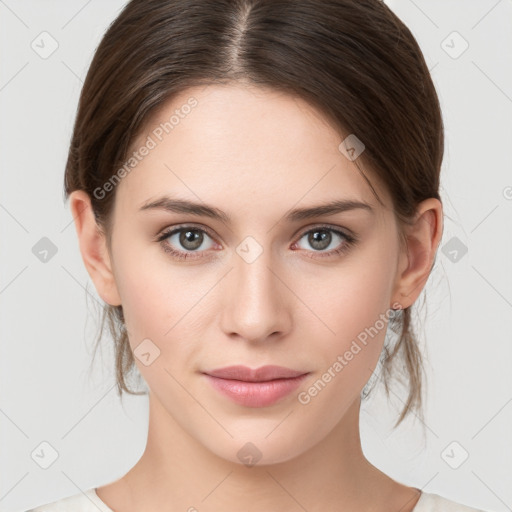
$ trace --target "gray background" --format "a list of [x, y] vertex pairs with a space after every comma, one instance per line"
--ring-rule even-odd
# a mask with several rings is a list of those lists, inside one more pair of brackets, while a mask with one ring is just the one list
[[[115, 392], [112, 355], [107, 337], [90, 374], [88, 370], [97, 329], [99, 298], [82, 263], [72, 219], [62, 193], [64, 166], [81, 84], [95, 48], [107, 26], [115, 17], [125, 1], [0, 1], [0, 100], [1, 138], [0, 237], [1, 241], [0, 308], [1, 316], [0, 401], [1, 451], [0, 510], [22, 510], [113, 481], [128, 471], [143, 453], [147, 430], [147, 397], [128, 397], [121, 404]], [[380, 390], [362, 408], [361, 431], [364, 452], [372, 463], [397, 480], [491, 512], [512, 510], [512, 155], [512, 1], [389, 0], [389, 5], [414, 33], [422, 48], [440, 96], [446, 129], [446, 150], [442, 173], [442, 197], [445, 209], [445, 228], [435, 268], [427, 284], [422, 347], [427, 360], [428, 382], [424, 424], [413, 416], [395, 430], [391, 428], [404, 395], [395, 390], [389, 404]], [[36, 255], [43, 236], [52, 241], [57, 252], [44, 262]], [[57, 459], [45, 470], [40, 465], [49, 464], [54, 449]], [[54, 43], [59, 46], [50, 56], [40, 54], [51, 50]]]

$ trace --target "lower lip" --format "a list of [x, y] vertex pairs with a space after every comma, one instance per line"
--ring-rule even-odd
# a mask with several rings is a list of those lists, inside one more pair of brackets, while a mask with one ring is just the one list
[[304, 374], [294, 378], [280, 379], [263, 382], [250, 382], [218, 378], [205, 374], [212, 386], [238, 404], [249, 407], [263, 407], [271, 405], [275, 403], [295, 390], [301, 383], [308, 374]]

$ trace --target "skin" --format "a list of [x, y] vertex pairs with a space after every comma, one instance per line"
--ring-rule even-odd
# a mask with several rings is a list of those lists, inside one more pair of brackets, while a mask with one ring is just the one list
[[[400, 484], [369, 463], [362, 451], [359, 432], [360, 393], [375, 368], [384, 343], [386, 329], [381, 329], [347, 365], [306, 405], [298, 402], [297, 393], [309, 389], [350, 347], [353, 340], [398, 301], [404, 309], [416, 300], [427, 280], [442, 233], [442, 205], [436, 198], [427, 199], [418, 206], [415, 223], [407, 228], [408, 252], [400, 250], [397, 223], [389, 195], [374, 175], [366, 171], [384, 205], [380, 204], [354, 164], [337, 149], [343, 138], [326, 118], [304, 101], [282, 93], [239, 83], [187, 89], [155, 113], [132, 146], [138, 149], [155, 128], [193, 95], [199, 103], [116, 187], [111, 252], [95, 222], [86, 192], [72, 192], [70, 203], [84, 263], [100, 297], [110, 305], [122, 305], [133, 351], [146, 338], [161, 352], [148, 367], [135, 357], [138, 369], [149, 386], [150, 419], [146, 449], [137, 464], [123, 478], [97, 489], [98, 496], [115, 512], [177, 510], [222, 511], [298, 511], [342, 510], [411, 512], [420, 496], [420, 490]], [[213, 389], [200, 372], [239, 363], [254, 368], [271, 363], [310, 373], [299, 389], [272, 406], [253, 408], [236, 404]], [[231, 216], [231, 224], [206, 217], [155, 210], [139, 211], [140, 206], [165, 194], [215, 206]], [[291, 209], [349, 197], [372, 205], [374, 214], [360, 209], [288, 223], [283, 216]], [[177, 250], [196, 254], [194, 259], [176, 260], [155, 239], [165, 228], [180, 225], [210, 230], [198, 251], [180, 243], [178, 234], [166, 239]], [[306, 232], [323, 224], [354, 234], [360, 239], [341, 255], [319, 256], [347, 243], [333, 231], [330, 246], [318, 249]], [[247, 236], [253, 237], [264, 251], [250, 264], [235, 251]], [[236, 454], [249, 441], [258, 448], [262, 458], [250, 468]]]

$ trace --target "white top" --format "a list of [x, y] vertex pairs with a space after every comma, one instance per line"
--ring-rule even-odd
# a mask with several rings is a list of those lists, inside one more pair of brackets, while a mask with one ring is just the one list
[[[43, 505], [25, 512], [115, 512], [99, 498], [94, 487], [82, 493], [78, 494], [44, 505]], [[414, 512], [486, 512], [479, 509], [472, 508], [432, 493], [422, 493], [413, 511]]]

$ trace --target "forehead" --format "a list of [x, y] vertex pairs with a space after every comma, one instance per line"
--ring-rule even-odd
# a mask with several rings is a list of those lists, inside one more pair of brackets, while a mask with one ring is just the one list
[[[272, 89], [243, 85], [214, 85], [189, 88], [169, 100], [150, 117], [134, 142], [128, 156], [146, 146], [151, 147], [122, 180], [116, 192], [122, 207], [136, 209], [149, 199], [164, 193], [220, 205], [227, 200], [234, 211], [255, 208], [259, 211], [270, 211], [278, 207], [279, 212], [298, 203], [312, 203], [320, 199], [355, 199], [369, 203], [378, 208], [378, 203], [355, 163], [349, 160], [339, 149], [340, 143], [348, 134], [341, 133], [317, 110], [302, 99]], [[382, 200], [389, 200], [377, 177], [364, 170]]]

